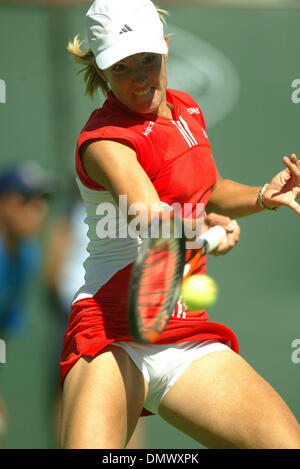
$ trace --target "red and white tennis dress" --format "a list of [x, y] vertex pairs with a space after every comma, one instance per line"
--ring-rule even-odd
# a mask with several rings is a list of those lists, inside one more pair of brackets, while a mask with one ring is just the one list
[[[78, 137], [76, 160], [77, 181], [86, 209], [89, 242], [88, 249], [89, 255], [84, 264], [85, 270], [85, 283], [76, 294], [73, 302], [67, 330], [65, 334], [61, 359], [61, 383], [69, 370], [80, 357], [84, 355], [95, 357], [108, 343], [132, 340], [128, 333], [127, 316], [127, 304], [129, 280], [132, 264], [135, 260], [139, 243], [138, 238], [118, 235], [126, 232], [125, 219], [118, 216], [118, 207], [110, 193], [89, 177], [84, 170], [80, 157], [80, 148], [85, 142], [100, 139], [111, 139], [124, 143], [135, 150], [138, 160], [153, 184], [162, 202], [169, 205], [176, 203], [202, 203], [206, 206], [216, 179], [216, 171], [202, 113], [197, 103], [187, 93], [167, 89], [167, 101], [173, 105], [173, 119], [151, 115], [140, 115], [130, 111], [114, 97], [110, 91], [102, 108], [94, 111]], [[238, 352], [238, 342], [233, 332], [223, 325], [209, 321], [205, 310], [190, 314], [184, 311], [181, 304], [176, 307], [173, 315], [157, 344], [177, 343], [192, 340], [203, 340], [216, 339], [230, 346], [234, 351]], [[111, 216], [111, 227], [112, 231], [108, 237], [99, 238], [101, 223], [104, 215], [107, 227]], [[205, 257], [197, 267], [198, 273], [205, 273]]]

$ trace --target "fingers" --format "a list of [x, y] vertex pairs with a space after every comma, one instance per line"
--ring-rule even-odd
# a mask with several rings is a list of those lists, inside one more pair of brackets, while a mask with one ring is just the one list
[[289, 158], [286, 156], [283, 157], [283, 162], [286, 166], [299, 180], [300, 182], [300, 161], [295, 154], [291, 154], [291, 155]]
[[299, 216], [300, 214], [300, 206], [296, 201], [292, 201], [289, 206], [290, 206], [291, 209], [295, 211]]
[[229, 223], [225, 226], [224, 227], [227, 232], [239, 237], [240, 233], [240, 227], [236, 220], [232, 220], [230, 219]]
[[209, 213], [204, 219], [204, 223], [208, 226], [206, 227], [210, 228], [214, 226], [219, 225], [225, 228], [231, 221], [232, 220], [228, 217], [219, 214], [213, 213]]
[[222, 255], [226, 254], [229, 251], [238, 243], [240, 235], [240, 227], [238, 223], [230, 218], [229, 217], [214, 213], [210, 213], [205, 217], [204, 221], [207, 228], [208, 229], [214, 226], [219, 225], [223, 227], [226, 232], [226, 236], [219, 245], [211, 254], [215, 256]]
[[232, 219], [226, 216], [214, 213], [210, 213], [205, 217], [204, 221], [208, 229], [209, 228], [218, 225], [222, 226], [226, 231], [230, 232], [236, 229], [237, 222], [236, 222], [232, 225], [231, 226]]
[[228, 224], [224, 227], [227, 233], [226, 237], [225, 237], [216, 249], [212, 254], [216, 256], [220, 255], [224, 255], [228, 252], [234, 247], [235, 247], [238, 242], [240, 238], [240, 227], [238, 223], [234, 220], [228, 219], [230, 220]]

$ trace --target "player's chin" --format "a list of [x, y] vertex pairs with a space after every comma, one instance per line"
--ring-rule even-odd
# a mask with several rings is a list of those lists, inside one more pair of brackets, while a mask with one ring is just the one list
[[153, 88], [152, 88], [151, 92], [144, 96], [136, 96], [138, 95], [133, 96], [132, 103], [132, 109], [133, 107], [136, 112], [143, 114], [153, 113], [153, 114], [158, 112], [160, 105], [162, 100], [159, 92]]

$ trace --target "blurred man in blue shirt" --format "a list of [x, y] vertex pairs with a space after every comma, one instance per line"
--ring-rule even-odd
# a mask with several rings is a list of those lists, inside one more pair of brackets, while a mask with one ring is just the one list
[[[20, 334], [26, 330], [27, 319], [25, 301], [25, 291], [32, 274], [36, 272], [40, 263], [39, 252], [39, 244], [35, 238], [40, 230], [48, 211], [48, 203], [47, 198], [51, 191], [51, 182], [37, 163], [28, 161], [7, 169], [0, 174], [0, 338], [5, 341], [13, 335]], [[4, 406], [0, 398], [0, 436], [5, 432], [6, 424], [6, 414]]]

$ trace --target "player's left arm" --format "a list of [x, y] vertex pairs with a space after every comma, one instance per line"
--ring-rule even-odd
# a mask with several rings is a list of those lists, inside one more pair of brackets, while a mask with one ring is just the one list
[[261, 186], [254, 187], [241, 184], [231, 180], [222, 178], [218, 171], [215, 185], [210, 196], [209, 202], [206, 207], [206, 212], [210, 213], [214, 212], [234, 219], [260, 212], [262, 210], [257, 201], [257, 197]]
[[[207, 213], [215, 212], [233, 218], [238, 218], [260, 212], [263, 210], [258, 202], [258, 194], [262, 186], [249, 186], [230, 180], [222, 178], [217, 171], [217, 176], [216, 183], [213, 189], [206, 209]], [[283, 205], [287, 206], [300, 215], [300, 206], [296, 201], [300, 196], [300, 162], [294, 153], [289, 158], [284, 156], [283, 161], [286, 168], [277, 174], [271, 181], [264, 192], [262, 199], [264, 206], [270, 209]]]

